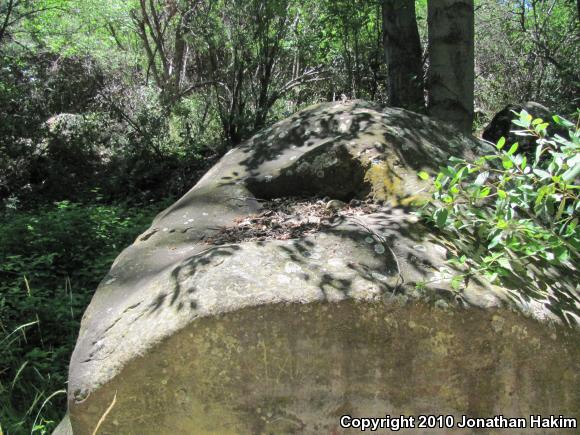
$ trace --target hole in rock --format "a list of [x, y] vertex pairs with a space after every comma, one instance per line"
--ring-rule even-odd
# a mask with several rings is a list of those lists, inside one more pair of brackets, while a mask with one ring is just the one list
[[304, 154], [299, 158], [281, 169], [276, 175], [270, 176], [253, 175], [246, 179], [246, 185], [255, 197], [268, 199], [298, 196], [323, 197], [327, 196], [347, 202], [354, 198], [361, 199], [367, 197], [371, 190], [371, 186], [365, 179], [366, 169], [361, 161], [352, 155], [344, 145], [329, 144], [328, 146], [321, 146]]

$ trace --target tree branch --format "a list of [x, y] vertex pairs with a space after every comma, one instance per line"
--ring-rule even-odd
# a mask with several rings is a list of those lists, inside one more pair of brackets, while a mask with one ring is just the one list
[[1, 27], [0, 28], [0, 45], [2, 41], [4, 37], [7, 28], [8, 28], [10, 17], [13, 11], [14, 1], [15, 0], [9, 0], [8, 4], [5, 18]]

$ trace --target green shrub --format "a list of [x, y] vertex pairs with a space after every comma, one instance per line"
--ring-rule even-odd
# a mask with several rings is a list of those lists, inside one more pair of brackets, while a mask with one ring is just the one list
[[63, 201], [32, 211], [8, 211], [0, 217], [0, 344], [0, 422], [5, 433], [49, 433], [66, 409], [65, 393], [68, 363], [77, 335], [80, 318], [98, 284], [121, 249], [132, 242], [137, 235], [145, 229], [162, 205], [128, 208], [124, 205], [84, 204]]
[[[481, 157], [472, 162], [457, 158], [450, 159], [450, 164], [439, 172], [435, 179], [432, 200], [420, 211], [423, 218], [441, 231], [449, 243], [452, 253], [450, 263], [456, 271], [452, 278], [452, 284], [458, 290], [477, 274], [483, 274], [490, 281], [518, 290], [521, 296], [544, 300], [554, 297], [554, 292], [561, 291], [559, 298], [564, 301], [558, 314], [568, 323], [578, 322], [578, 308], [573, 296], [567, 293], [558, 277], [577, 279], [580, 242], [580, 229], [577, 224], [580, 207], [578, 178], [580, 174], [580, 129], [572, 123], [556, 116], [553, 121], [569, 130], [569, 138], [545, 136], [548, 122], [533, 118], [524, 110], [514, 122], [521, 128], [519, 135], [536, 137], [536, 149], [532, 155], [518, 154], [518, 143], [506, 144], [504, 137], [497, 143], [495, 152]], [[426, 173], [420, 173], [421, 178], [426, 178]]]

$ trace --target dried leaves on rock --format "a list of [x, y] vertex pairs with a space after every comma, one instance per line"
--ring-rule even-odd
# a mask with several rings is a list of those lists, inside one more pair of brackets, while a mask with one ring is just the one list
[[235, 220], [233, 225], [222, 228], [219, 232], [205, 239], [205, 243], [217, 245], [247, 241], [286, 240], [301, 237], [318, 232], [322, 229], [336, 225], [343, 217], [369, 214], [377, 211], [382, 207], [374, 203], [352, 200], [348, 205], [336, 200], [304, 198], [278, 198], [263, 202], [261, 212], [253, 215], [241, 217]]

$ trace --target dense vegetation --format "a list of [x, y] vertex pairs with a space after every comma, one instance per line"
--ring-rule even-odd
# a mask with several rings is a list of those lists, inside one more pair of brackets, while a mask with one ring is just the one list
[[[392, 59], [386, 59], [383, 15], [390, 1], [344, 0], [0, 0], [0, 346], [0, 424], [5, 433], [48, 433], [62, 415], [67, 365], [84, 307], [115, 256], [143, 230], [157, 211], [192, 185], [208, 166], [230, 148], [260, 129], [311, 103], [356, 98], [395, 104]], [[474, 85], [475, 129], [479, 128], [507, 103], [535, 100], [572, 120], [579, 102], [580, 31], [578, 3], [572, 0], [476, 0], [475, 5]], [[425, 110], [424, 97], [431, 88], [427, 0], [417, 0], [410, 21], [411, 30], [418, 30], [417, 55], [418, 110]], [[563, 251], [552, 252], [564, 261]]]
[[[0, 286], [0, 311], [2, 352], [0, 359], [3, 371], [0, 391], [3, 401], [0, 410], [0, 418], [10, 432], [27, 432], [33, 423], [41, 433], [49, 422], [59, 418], [61, 412], [54, 408], [52, 403], [43, 403], [54, 394], [63, 394], [67, 375], [66, 369], [78, 330], [78, 322], [96, 287], [121, 249], [132, 242], [137, 234], [145, 230], [160, 205], [131, 207], [121, 204], [105, 204], [96, 196], [92, 201], [81, 203], [62, 201], [21, 211], [9, 210], [2, 216], [0, 238], [0, 256], [2, 263]], [[62, 403], [63, 396], [54, 398], [53, 403]]]
[[[580, 173], [580, 127], [555, 115], [553, 120], [535, 119], [523, 110], [514, 122], [519, 128], [518, 133], [522, 142], [535, 145], [526, 151], [518, 153], [519, 142], [508, 143], [504, 137], [497, 142], [495, 152], [484, 155], [472, 162], [452, 157], [447, 167], [441, 169], [433, 183], [432, 199], [422, 208], [421, 213], [427, 221], [441, 230], [451, 252], [449, 264], [441, 274], [451, 279], [452, 287], [458, 290], [463, 288], [469, 280], [483, 275], [490, 281], [515, 290], [515, 298], [533, 295], [539, 299], [547, 297], [551, 291], [558, 291], [565, 276], [577, 280], [580, 255], [580, 229], [578, 225], [580, 208], [579, 186], [577, 180]], [[565, 323], [572, 325], [578, 324], [576, 302], [572, 296], [562, 300], [555, 314]], [[563, 135], [547, 136], [550, 122], [559, 125]], [[430, 176], [423, 171], [419, 176], [426, 179]]]

